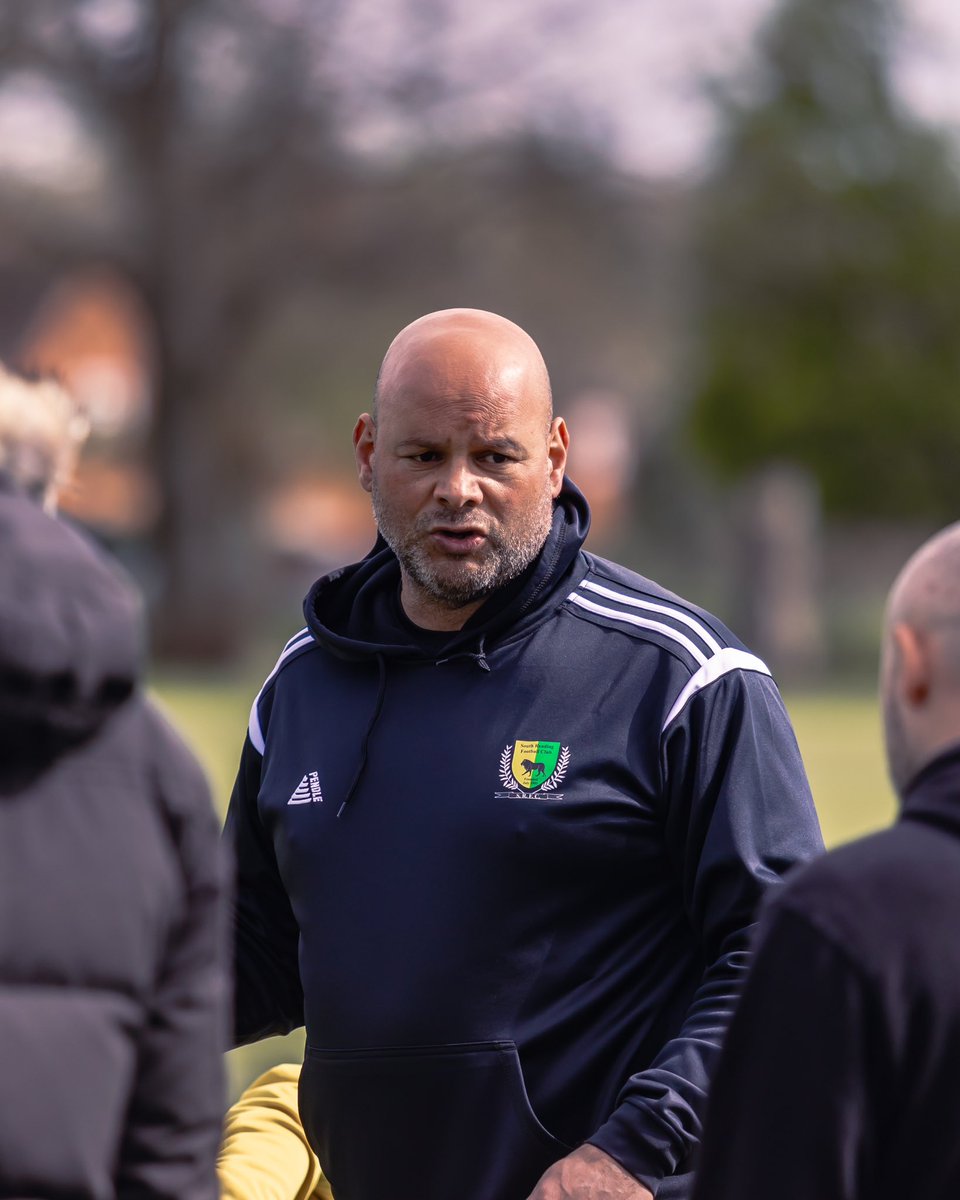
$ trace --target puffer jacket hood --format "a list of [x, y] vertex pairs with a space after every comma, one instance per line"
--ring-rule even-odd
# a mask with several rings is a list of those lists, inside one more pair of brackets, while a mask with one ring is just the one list
[[572, 482], [565, 479], [555, 505], [551, 530], [541, 553], [520, 576], [494, 593], [458, 631], [451, 633], [447, 642], [435, 633], [422, 635], [404, 618], [398, 601], [401, 578], [399, 561], [381, 537], [365, 559], [320, 578], [308, 593], [303, 607], [307, 625], [314, 638], [340, 657], [353, 659], [372, 658], [415, 660], [471, 656], [483, 662], [484, 647], [494, 645], [500, 633], [520, 634], [542, 617], [543, 602], [558, 587], [577, 558], [590, 526], [589, 508], [582, 494]]
[[33, 501], [4, 484], [0, 488], [0, 563], [3, 569], [0, 590], [0, 747], [6, 760], [35, 761], [39, 755], [90, 736], [132, 694], [139, 674], [141, 661], [140, 604], [132, 588], [117, 577], [119, 573], [81, 534], [43, 512]]

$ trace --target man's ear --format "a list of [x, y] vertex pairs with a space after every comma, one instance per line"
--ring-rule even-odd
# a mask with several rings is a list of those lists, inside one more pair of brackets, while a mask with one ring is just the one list
[[893, 627], [891, 632], [899, 662], [899, 670], [896, 686], [903, 704], [913, 708], [922, 707], [929, 697], [931, 685], [931, 666], [928, 643], [916, 629], [906, 623], [898, 622]]
[[360, 485], [368, 492], [372, 491], [373, 461], [375, 449], [375, 437], [376, 427], [373, 417], [368, 413], [364, 413], [358, 419], [353, 432], [353, 441]]
[[563, 480], [569, 444], [569, 434], [563, 418], [557, 417], [552, 421], [548, 436], [548, 456], [550, 463], [550, 475], [552, 494], [554, 498], [559, 494]]

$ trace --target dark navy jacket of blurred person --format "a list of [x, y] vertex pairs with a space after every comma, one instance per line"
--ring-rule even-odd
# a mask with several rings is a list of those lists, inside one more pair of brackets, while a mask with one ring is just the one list
[[888, 762], [902, 808], [895, 826], [850, 843], [797, 871], [762, 913], [755, 959], [712, 1087], [696, 1199], [704, 1200], [955, 1200], [960, 1194], [960, 796], [960, 525], [951, 526], [922, 547], [902, 571], [888, 604], [881, 681]]
[[224, 881], [217, 823], [201, 771], [180, 740], [140, 692], [139, 603], [112, 565], [84, 539], [0, 476], [0, 1196], [29, 1200], [216, 1200], [215, 1164], [224, 1100], [222, 1069], [229, 992], [225, 959]]
[[590, 520], [586, 500], [565, 477], [567, 427], [553, 414], [545, 365], [529, 335], [496, 315], [456, 309], [421, 318], [395, 338], [381, 370], [374, 412], [360, 416], [354, 436], [361, 485], [372, 493], [381, 540], [367, 559], [319, 580], [305, 602], [306, 629], [292, 639], [255, 703], [228, 820], [238, 857], [237, 1033], [245, 1041], [307, 1023], [307, 1053], [300, 1080], [300, 1117], [338, 1200], [524, 1200], [687, 1196], [711, 1067], [739, 989], [757, 898], [791, 864], [820, 850], [819, 831], [793, 732], [770, 672], [714, 618], [649, 581], [582, 549]]

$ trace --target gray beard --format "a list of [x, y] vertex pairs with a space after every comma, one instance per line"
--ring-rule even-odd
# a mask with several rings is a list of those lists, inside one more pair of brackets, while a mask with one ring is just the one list
[[517, 577], [533, 562], [544, 546], [552, 525], [553, 503], [549, 493], [537, 520], [531, 521], [515, 541], [508, 543], [494, 531], [488, 532], [486, 552], [481, 560], [459, 566], [453, 559], [440, 571], [418, 537], [439, 521], [449, 527], [471, 523], [474, 514], [468, 512], [460, 516], [443, 513], [423, 515], [407, 532], [400, 533], [394, 526], [390, 509], [375, 482], [372, 487], [373, 510], [379, 531], [397, 558], [406, 577], [437, 604], [451, 610], [456, 610], [483, 599]]

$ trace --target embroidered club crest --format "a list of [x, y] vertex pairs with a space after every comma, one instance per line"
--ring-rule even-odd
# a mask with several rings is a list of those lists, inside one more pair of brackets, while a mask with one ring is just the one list
[[534, 795], [545, 793], [554, 793], [553, 798], [562, 798], [555, 790], [566, 774], [570, 759], [569, 749], [558, 742], [541, 741], [517, 741], [506, 746], [501, 755], [499, 776], [506, 791], [496, 795], [503, 797], [510, 794], [523, 793]]

